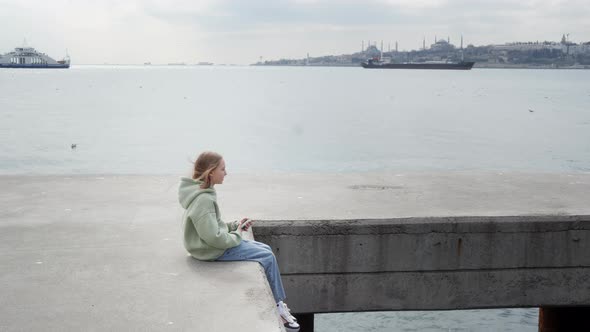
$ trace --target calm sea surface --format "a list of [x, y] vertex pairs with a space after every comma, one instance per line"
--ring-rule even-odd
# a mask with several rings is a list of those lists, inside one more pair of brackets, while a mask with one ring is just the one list
[[[429, 170], [463, 169], [567, 172], [590, 171], [590, 70], [526, 70], [476, 69], [468, 71], [388, 70], [365, 70], [361, 68], [172, 66], [75, 66], [68, 70], [0, 69], [0, 174], [110, 173], [127, 174], [179, 174], [190, 168], [188, 162], [204, 149], [218, 150], [225, 155], [229, 172], [273, 171], [284, 172], [302, 171]], [[69, 148], [74, 142], [78, 149]]]
[[[366, 70], [359, 68], [108, 66], [75, 66], [68, 70], [0, 70], [0, 174], [185, 174], [197, 153], [206, 149], [221, 151], [225, 157], [229, 172], [349, 172], [375, 170], [509, 170], [539, 172], [590, 172], [590, 70], [510, 70], [476, 69], [470, 71]], [[436, 312], [387, 312], [316, 315], [317, 331], [536, 331], [538, 313], [536, 309], [503, 309]]]

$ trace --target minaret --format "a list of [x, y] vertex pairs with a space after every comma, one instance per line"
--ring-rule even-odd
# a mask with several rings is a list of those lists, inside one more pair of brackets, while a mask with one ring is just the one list
[[448, 36], [447, 42], [450, 44], [450, 37]]
[[464, 57], [463, 44], [463, 35], [461, 35], [461, 61], [464, 61]]
[[425, 43], [425, 37], [423, 37], [423, 50], [426, 50]]
[[398, 43], [396, 40], [395, 45], [395, 50], [397, 54], [398, 51]]

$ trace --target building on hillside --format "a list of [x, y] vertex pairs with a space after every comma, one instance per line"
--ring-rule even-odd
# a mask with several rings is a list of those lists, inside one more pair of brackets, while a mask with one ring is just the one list
[[370, 46], [368, 46], [366, 50], [364, 52], [365, 57], [368, 58], [373, 58], [380, 57], [381, 53], [381, 52], [376, 46], [372, 45]]
[[433, 51], [446, 52], [453, 51], [456, 49], [455, 48], [450, 42], [443, 39], [439, 40], [438, 39], [435, 43], [430, 46], [430, 50]]
[[492, 45], [492, 50], [511, 51], [530, 51], [548, 49], [554, 49], [559, 50], [566, 51], [566, 45], [560, 43], [552, 42], [544, 41], [546, 42], [520, 42], [510, 43], [499, 45]]
[[585, 43], [576, 44], [572, 45], [568, 45], [569, 47], [569, 54], [575, 55], [584, 54], [590, 54], [590, 41]]

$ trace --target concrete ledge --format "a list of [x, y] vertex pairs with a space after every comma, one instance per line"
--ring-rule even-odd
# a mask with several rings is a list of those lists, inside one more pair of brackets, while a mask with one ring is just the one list
[[292, 221], [264, 221], [255, 230], [256, 238], [272, 246], [276, 253], [283, 274], [413, 271], [528, 268], [541, 267], [546, 268], [590, 266], [590, 216], [500, 216], [488, 217], [397, 218], [374, 220]]
[[[154, 331], [170, 330], [175, 331], [195, 330], [210, 331], [281, 331], [271, 293], [259, 264], [248, 262], [232, 262], [214, 263], [200, 262], [179, 252], [160, 245], [156, 248], [149, 249], [128, 245], [71, 247], [64, 247], [20, 249], [11, 251], [3, 250], [0, 256], [0, 287], [2, 294], [0, 298], [0, 331], [66, 331], [99, 330], [127, 331], [131, 330]], [[1, 238], [26, 235], [27, 230], [12, 229], [8, 232], [3, 228]]]
[[68, 180], [62, 177], [32, 178], [0, 178], [0, 305], [0, 331], [260, 331], [279, 332], [284, 330], [279, 321], [272, 295], [261, 266], [254, 262], [200, 262], [188, 256], [182, 245], [181, 211], [174, 201], [176, 188], [148, 179], [130, 178], [110, 180], [91, 178]]
[[256, 239], [270, 245], [276, 253], [284, 280], [285, 288], [290, 297], [290, 303], [302, 313], [389, 310], [427, 310], [590, 305], [590, 290], [587, 286], [587, 277], [590, 272], [590, 216], [527, 216], [410, 218], [371, 220], [297, 221], [267, 221], [255, 229]]
[[285, 275], [283, 279], [285, 288], [293, 292], [290, 301], [303, 313], [319, 313], [406, 310], [431, 310], [538, 307], [543, 306], [587, 306], [590, 302], [590, 297], [586, 288], [590, 268], [570, 268], [566, 269], [543, 269], [515, 270], [400, 272], [333, 274], [313, 274]]

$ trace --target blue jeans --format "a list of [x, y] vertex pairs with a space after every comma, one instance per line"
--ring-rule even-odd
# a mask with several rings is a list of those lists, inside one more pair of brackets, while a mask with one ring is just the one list
[[269, 245], [256, 241], [242, 240], [238, 246], [227, 249], [216, 261], [257, 261], [264, 267], [265, 273], [274, 297], [277, 303], [285, 299], [285, 294], [282, 283], [277, 261]]

